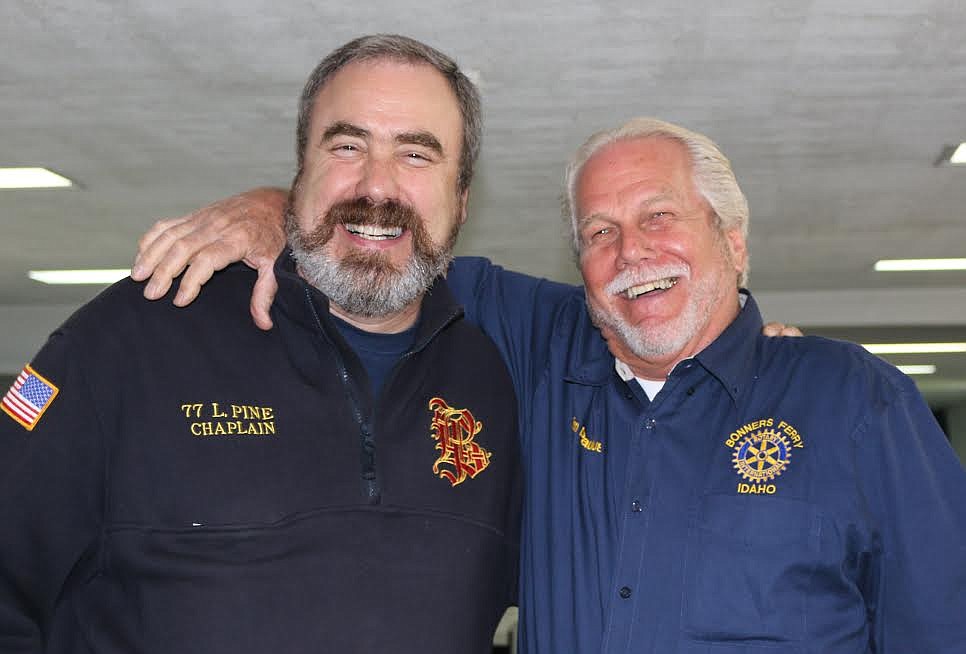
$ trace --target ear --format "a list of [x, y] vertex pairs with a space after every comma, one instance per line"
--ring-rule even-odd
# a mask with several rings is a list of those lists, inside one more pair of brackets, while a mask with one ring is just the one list
[[460, 224], [464, 224], [466, 222], [468, 215], [467, 206], [468, 208], [468, 199], [469, 189], [467, 188], [460, 194], [459, 199], [459, 213], [460, 217], [459, 220]]
[[747, 250], [746, 239], [742, 234], [740, 229], [736, 228], [725, 231], [726, 242], [732, 257], [732, 260], [736, 273], [740, 274], [744, 269], [747, 262]]

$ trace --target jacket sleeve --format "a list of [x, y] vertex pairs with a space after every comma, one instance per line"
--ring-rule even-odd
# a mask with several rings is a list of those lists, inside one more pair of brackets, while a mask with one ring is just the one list
[[864, 590], [875, 651], [887, 654], [926, 652], [937, 654], [966, 652], [966, 542], [966, 472], [928, 408], [911, 381], [905, 380], [895, 397], [875, 404], [857, 436], [857, 465], [861, 493], [875, 527], [880, 549], [871, 582]]
[[9, 654], [41, 653], [56, 606], [71, 576], [77, 574], [78, 562], [92, 555], [101, 529], [105, 470], [102, 428], [94, 407], [96, 403], [85, 380], [79, 352], [61, 332], [55, 333], [30, 365], [33, 401], [43, 409], [45, 388], [57, 390], [38, 419], [32, 423], [30, 414], [17, 413], [16, 396], [7, 395], [8, 402], [0, 416], [0, 589], [0, 651]]

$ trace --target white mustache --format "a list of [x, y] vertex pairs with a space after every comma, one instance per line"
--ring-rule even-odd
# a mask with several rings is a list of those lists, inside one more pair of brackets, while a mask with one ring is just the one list
[[635, 268], [629, 268], [619, 273], [603, 288], [608, 295], [619, 295], [629, 288], [653, 281], [670, 277], [685, 278], [690, 277], [690, 269], [686, 264], [679, 263], [675, 264], [669, 264], [657, 267], [653, 266], [639, 266]]

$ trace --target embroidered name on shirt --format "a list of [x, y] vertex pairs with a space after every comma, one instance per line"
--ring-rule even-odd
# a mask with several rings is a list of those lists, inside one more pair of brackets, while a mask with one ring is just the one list
[[246, 435], [269, 436], [276, 434], [275, 411], [274, 407], [238, 404], [221, 404], [216, 401], [206, 403], [188, 403], [180, 405], [180, 410], [188, 422], [190, 434], [197, 437]]
[[737, 492], [741, 494], [775, 494], [777, 490], [776, 483], [771, 483], [786, 470], [791, 461], [793, 448], [804, 448], [804, 442], [797, 429], [785, 421], [772, 417], [768, 417], [743, 425], [731, 433], [724, 444], [733, 450], [732, 460], [734, 469], [746, 481], [737, 483]]
[[468, 478], [474, 478], [489, 466], [492, 453], [486, 450], [473, 440], [483, 430], [483, 422], [476, 420], [470, 410], [452, 408], [441, 398], [435, 397], [430, 400], [428, 407], [433, 413], [431, 425], [431, 437], [437, 441], [434, 449], [441, 453], [433, 465], [433, 472], [441, 478], [449, 481], [453, 487], [462, 483]]
[[596, 453], [602, 453], [603, 447], [600, 441], [594, 440], [587, 436], [586, 428], [579, 423], [576, 417], [572, 417], [571, 428], [575, 434], [579, 434], [580, 444], [583, 448]]

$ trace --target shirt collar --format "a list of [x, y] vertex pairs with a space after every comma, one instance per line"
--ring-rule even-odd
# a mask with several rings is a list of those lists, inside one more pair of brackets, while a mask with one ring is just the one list
[[[722, 384], [735, 403], [745, 388], [754, 368], [754, 354], [756, 338], [760, 332], [763, 324], [759, 309], [749, 291], [742, 289], [739, 297], [742, 307], [734, 321], [710, 344], [694, 357], [700, 364]], [[619, 377], [627, 383], [636, 377], [630, 367], [621, 360], [614, 358], [614, 367]]]
[[756, 303], [750, 292], [742, 288], [741, 292], [746, 298], [736, 318], [710, 345], [696, 355], [695, 359], [719, 381], [736, 403], [753, 380], [756, 367], [755, 355], [763, 323], [761, 315]]
[[618, 375], [623, 381], [628, 382], [635, 378], [634, 374], [626, 363], [615, 357], [614, 361], [615, 363], [615, 369]]

